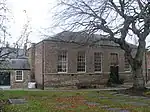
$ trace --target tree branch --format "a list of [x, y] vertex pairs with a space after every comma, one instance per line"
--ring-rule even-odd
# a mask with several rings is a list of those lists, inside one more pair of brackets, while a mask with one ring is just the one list
[[132, 28], [130, 28], [139, 38], [140, 36], [140, 30], [137, 29], [135, 25], [135, 22], [132, 22]]
[[[124, 10], [123, 8], [123, 12], [119, 10], [115, 3], [114, 4], [113, 0], [109, 0], [113, 7], [116, 11], [121, 17], [125, 18], [125, 14], [124, 13], [123, 14]], [[123, 4], [119, 4], [122, 5], [123, 7]]]
[[125, 2], [125, 0], [119, 0], [119, 2], [121, 7], [121, 11], [124, 15]]
[[141, 0], [137, 0], [137, 2], [139, 6], [140, 10], [144, 9], [143, 8], [143, 4], [142, 6]]

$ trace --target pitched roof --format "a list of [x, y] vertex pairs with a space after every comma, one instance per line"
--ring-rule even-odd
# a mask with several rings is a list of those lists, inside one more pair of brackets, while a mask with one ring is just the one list
[[[119, 44], [114, 43], [116, 42], [110, 41], [110, 40], [107, 36], [103, 37], [105, 36], [101, 36], [97, 34], [92, 34], [90, 35], [85, 32], [74, 32], [68, 31], [64, 31], [62, 32], [57, 34], [53, 36], [46, 39], [46, 40], [50, 40], [58, 42], [72, 42], [76, 43], [93, 45], [104, 46], [108, 46], [119, 47]], [[128, 43], [132, 48], [137, 48], [137, 46], [132, 44]]]
[[100, 39], [101, 38], [102, 39], [103, 38], [104, 40], [104, 37], [100, 37], [99, 35], [93, 34], [90, 35], [85, 32], [74, 32], [68, 31], [64, 31], [62, 32], [57, 34], [52, 37], [48, 38], [48, 39], [52, 40], [63, 41], [68, 41], [73, 42], [71, 41], [83, 43], [88, 42], [92, 43], [90, 42], [93, 41], [91, 42], [96, 41]]
[[0, 66], [1, 64], [0, 69], [3, 70], [1, 69], [6, 70], [30, 70], [30, 66], [27, 58], [22, 58], [20, 59], [13, 59], [1, 61], [1, 62]]

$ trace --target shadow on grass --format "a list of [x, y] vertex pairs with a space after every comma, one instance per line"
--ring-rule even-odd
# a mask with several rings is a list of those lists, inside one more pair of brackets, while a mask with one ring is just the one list
[[131, 96], [140, 96], [149, 97], [150, 99], [150, 94], [146, 94], [146, 93], [150, 93], [150, 89], [146, 88], [140, 89], [136, 89], [132, 87], [131, 88], [122, 90], [113, 90], [116, 92], [120, 94], [127, 94]]

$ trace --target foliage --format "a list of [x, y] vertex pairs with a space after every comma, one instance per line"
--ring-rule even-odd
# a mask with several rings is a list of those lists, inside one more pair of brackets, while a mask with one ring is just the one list
[[116, 84], [123, 84], [124, 80], [119, 78], [119, 75], [113, 74], [115, 73], [110, 73], [109, 76], [109, 78], [107, 82], [107, 86], [112, 86]]
[[150, 96], [150, 91], [149, 91], [145, 93], [146, 95]]
[[76, 83], [76, 87], [79, 89], [86, 89], [91, 88], [91, 86], [90, 82], [87, 81], [85, 82]]

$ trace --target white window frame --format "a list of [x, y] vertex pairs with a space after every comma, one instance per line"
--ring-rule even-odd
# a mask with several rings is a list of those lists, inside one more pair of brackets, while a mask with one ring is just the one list
[[[129, 70], [126, 70], [125, 65], [127, 64], [125, 63], [126, 62], [126, 57], [124, 56], [124, 70], [125, 72], [131, 72], [131, 67], [130, 64], [128, 63], [129, 64]], [[127, 62], [129, 62], [127, 61]]]
[[[58, 56], [60, 52], [64, 52], [65, 51], [66, 52], [66, 71], [65, 72], [61, 71], [58, 71], [58, 67], [59, 63], [58, 57], [57, 60], [57, 73], [68, 73], [68, 54], [67, 50], [61, 50], [59, 51], [58, 52], [57, 58]], [[65, 62], [65, 61], [62, 61], [61, 63]]]
[[[119, 66], [119, 53], [113, 52], [110, 53], [110, 58], [111, 58], [111, 54], [117, 54], [118, 64], [116, 66]], [[110, 60], [110, 66], [115, 66], [113, 65], [111, 63], [111, 59]]]
[[[24, 75], [23, 70], [16, 70], [15, 73], [15, 81], [20, 82], [22, 82], [24, 78], [23, 79]], [[22, 72], [22, 80], [17, 80], [17, 72], [20, 71]]]
[[[103, 56], [102, 52], [94, 52], [94, 72], [97, 73], [102, 73], [102, 69], [103, 67], [102, 68], [103, 63], [102, 65], [103, 61]], [[95, 53], [100, 53], [101, 59], [101, 71], [95, 71]]]
[[[86, 73], [86, 52], [84, 51], [78, 51], [77, 54], [77, 64], [76, 67], [77, 65], [76, 71], [77, 69], [77, 73]], [[78, 53], [80, 52], [84, 52], [85, 65], [85, 71], [78, 71]]]

